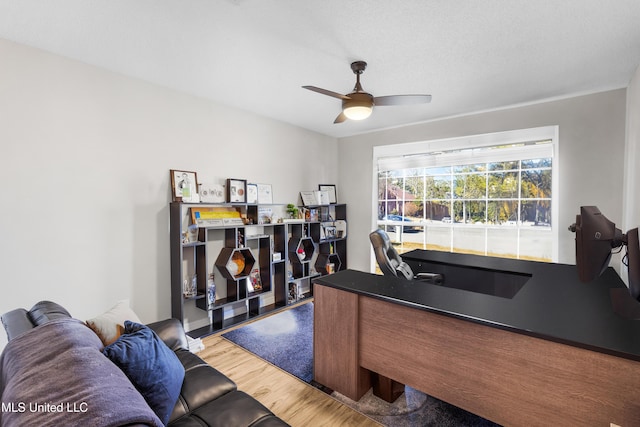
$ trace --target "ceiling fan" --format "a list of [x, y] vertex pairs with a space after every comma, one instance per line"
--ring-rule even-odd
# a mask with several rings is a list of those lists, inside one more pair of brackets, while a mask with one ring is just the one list
[[342, 100], [342, 111], [336, 118], [334, 123], [341, 123], [348, 119], [355, 120], [363, 120], [370, 116], [374, 106], [385, 106], [404, 105], [428, 103], [431, 101], [431, 95], [395, 95], [376, 97], [368, 93], [363, 90], [360, 81], [360, 76], [366, 69], [367, 63], [363, 61], [356, 61], [351, 64], [351, 68], [356, 77], [356, 83], [352, 92], [345, 95], [332, 91], [312, 86], [302, 86], [303, 88]]

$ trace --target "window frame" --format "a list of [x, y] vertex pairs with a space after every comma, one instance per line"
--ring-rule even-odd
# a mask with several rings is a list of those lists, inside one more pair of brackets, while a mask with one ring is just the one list
[[[551, 152], [552, 161], [551, 170], [551, 235], [551, 262], [557, 262], [559, 241], [558, 207], [560, 198], [558, 178], [559, 174], [558, 144], [559, 126], [546, 126], [541, 127], [458, 137], [425, 141], [384, 145], [373, 147], [373, 153], [372, 229], [378, 228], [379, 204], [379, 164], [386, 162], [397, 162], [401, 165], [398, 169], [384, 168], [388, 169], [397, 170], [403, 167], [408, 169], [412, 167], [423, 168], [420, 163], [425, 161], [425, 156], [431, 156], [445, 152], [469, 150], [466, 159], [480, 160], [476, 163], [480, 163], [509, 160], [498, 158], [493, 161], [491, 155], [485, 155], [490, 150], [483, 150], [478, 153], [472, 150], [496, 146], [506, 146], [526, 142], [550, 140]], [[529, 200], [530, 198], [521, 199], [521, 181], [518, 181], [518, 200]], [[375, 258], [371, 252], [371, 271], [375, 271]], [[452, 203], [462, 199], [457, 199], [451, 193]], [[485, 173], [502, 172], [499, 170], [489, 170]], [[525, 170], [520, 163], [518, 171]], [[421, 202], [428, 200], [424, 194]], [[450, 238], [453, 242], [453, 228]], [[484, 197], [488, 197], [488, 187]], [[464, 151], [460, 156], [465, 157]], [[485, 230], [490, 227], [485, 225]], [[426, 167], [438, 167], [430, 165]], [[453, 193], [453, 181], [451, 189]], [[426, 227], [427, 224], [419, 224]], [[457, 154], [453, 153], [454, 159]], [[489, 197], [487, 201], [493, 200]]]

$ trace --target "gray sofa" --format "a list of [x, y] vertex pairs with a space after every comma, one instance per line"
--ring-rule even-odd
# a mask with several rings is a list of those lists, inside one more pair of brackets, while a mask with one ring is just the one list
[[[3, 410], [0, 414], [0, 425], [157, 425], [159, 420], [148, 407], [135, 388], [110, 360], [100, 352], [101, 342], [93, 342], [93, 332], [81, 322], [75, 319], [61, 306], [52, 302], [45, 301], [37, 304], [30, 310], [18, 308], [1, 316], [9, 341], [0, 359], [2, 400]], [[174, 318], [146, 325], [175, 353], [184, 368], [185, 374], [179, 397], [169, 419], [169, 426], [254, 426], [259, 427], [282, 426], [288, 425], [252, 397], [238, 390], [234, 382], [189, 351], [185, 333], [180, 322]]]

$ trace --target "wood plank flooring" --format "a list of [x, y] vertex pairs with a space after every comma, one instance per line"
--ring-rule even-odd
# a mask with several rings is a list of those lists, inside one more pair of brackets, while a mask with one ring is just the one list
[[290, 374], [261, 359], [237, 345], [221, 337], [219, 333], [202, 339], [206, 348], [197, 355], [233, 380], [241, 390], [254, 397], [278, 416], [293, 427], [302, 426], [381, 426], [377, 422], [341, 403], [330, 396]]

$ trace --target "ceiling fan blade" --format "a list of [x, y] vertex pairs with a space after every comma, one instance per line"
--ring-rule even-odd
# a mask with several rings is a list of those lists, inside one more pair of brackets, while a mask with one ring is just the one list
[[342, 111], [336, 118], [334, 122], [334, 124], [342, 123], [348, 119], [344, 113]]
[[322, 94], [330, 96], [336, 98], [345, 100], [349, 100], [350, 99], [348, 96], [332, 91], [320, 88], [313, 86], [303, 86], [301, 87], [321, 94]]
[[379, 106], [407, 105], [411, 105], [418, 104], [427, 103], [431, 102], [431, 95], [393, 95], [389, 96], [373, 97], [374, 105]]

